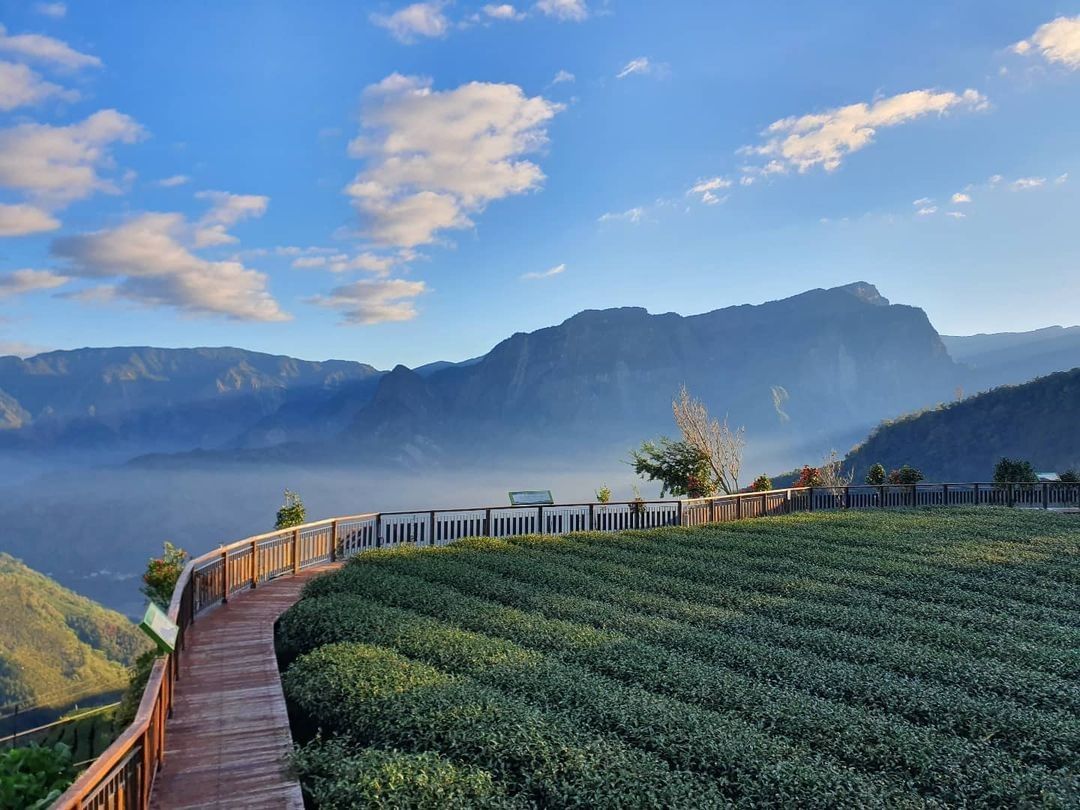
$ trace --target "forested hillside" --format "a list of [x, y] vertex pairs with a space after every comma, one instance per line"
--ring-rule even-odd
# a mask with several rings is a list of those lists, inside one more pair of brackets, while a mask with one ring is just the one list
[[72, 592], [6, 554], [0, 552], [0, 706], [9, 707], [17, 704], [24, 710], [33, 706], [64, 706], [123, 688], [127, 682], [126, 668], [146, 646], [146, 640], [137, 628], [125, 617]]
[[1029, 460], [1038, 471], [1060, 471], [1070, 468], [1080, 468], [1080, 367], [1070, 371], [1056, 373], [1021, 385], [1001, 387], [958, 402], [884, 423], [848, 456], [848, 462], [860, 482], [870, 466], [878, 462], [891, 469], [906, 463], [921, 469], [927, 479], [935, 481], [990, 481], [995, 461], [1005, 456]]

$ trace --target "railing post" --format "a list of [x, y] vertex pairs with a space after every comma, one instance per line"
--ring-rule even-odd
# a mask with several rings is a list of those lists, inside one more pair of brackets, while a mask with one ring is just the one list
[[808, 511], [813, 512], [814, 510], [814, 489], [812, 486], [808, 488]]
[[942, 506], [949, 506], [949, 489], [948, 484], [942, 484]]
[[1044, 510], [1049, 509], [1049, 485], [1047, 482], [1043, 482], [1042, 487], [1042, 505]]
[[683, 502], [680, 498], [677, 502], [677, 525], [682, 526], [683, 524]]
[[850, 486], [844, 486], [844, 509], [850, 509]]
[[742, 496], [738, 494], [735, 495], [736, 507], [736, 519], [741, 520], [743, 515], [742, 502]]
[[917, 506], [917, 484], [911, 484], [911, 504], [913, 508]]
[[329, 558], [331, 563], [335, 563], [337, 556], [337, 547], [338, 525], [338, 521], [334, 519], [331, 523], [330, 536], [330, 541]]
[[223, 590], [222, 603], [228, 603], [229, 587], [228, 564], [228, 553], [227, 549], [223, 549], [222, 554], [222, 582]]
[[435, 530], [436, 528], [435, 511], [431, 509], [429, 519], [430, 533], [428, 546], [434, 546], [436, 541], [436, 534]]
[[785, 500], [784, 513], [788, 515], [791, 511], [791, 492], [790, 488], [785, 490]]
[[761, 495], [761, 516], [763, 517], [767, 516], [767, 511], [768, 507], [767, 502], [767, 495], [763, 492]]
[[491, 534], [492, 529], [491, 526], [491, 511], [490, 507], [485, 509], [484, 526], [484, 532], [485, 536], [489, 537], [493, 536]]
[[710, 497], [708, 501], [709, 507], [709, 516], [708, 523], [716, 523], [715, 513], [716, 501], [715, 497]]
[[975, 482], [974, 486], [973, 497], [973, 505], [979, 505], [979, 484]]
[[257, 587], [258, 581], [258, 550], [257, 541], [252, 541], [251, 546], [252, 573], [251, 578], [251, 586], [253, 589]]
[[1015, 507], [1015, 495], [1014, 486], [1011, 481], [1008, 485], [1008, 507]]
[[300, 573], [300, 557], [301, 533], [299, 527], [293, 530], [292, 546], [293, 564], [293, 574], [295, 575]]

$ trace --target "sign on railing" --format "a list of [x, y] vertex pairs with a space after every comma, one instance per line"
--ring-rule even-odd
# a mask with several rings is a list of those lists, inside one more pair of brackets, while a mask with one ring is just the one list
[[348, 558], [368, 551], [409, 546], [440, 546], [472, 536], [508, 537], [534, 533], [559, 534], [580, 531], [618, 531], [704, 524], [813, 511], [941, 506], [1000, 506], [1049, 509], [1080, 509], [1080, 484], [1049, 482], [1032, 484], [961, 483], [902, 485], [855, 485], [842, 487], [789, 489], [687, 500], [637, 501], [622, 503], [552, 504], [353, 515], [251, 537], [196, 558], [187, 564], [176, 586], [167, 617], [176, 627], [174, 651], [156, 661], [134, 721], [53, 806], [65, 810], [148, 809], [155, 775], [164, 758], [166, 719], [171, 713], [186, 631], [198, 614], [228, 600], [232, 594], [311, 567]]

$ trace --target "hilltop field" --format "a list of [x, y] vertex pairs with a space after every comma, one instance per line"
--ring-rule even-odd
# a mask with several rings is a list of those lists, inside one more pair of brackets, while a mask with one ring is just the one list
[[320, 808], [366, 806], [588, 807], [855, 806], [1076, 806], [1080, 785], [1080, 519], [1033, 511], [983, 508], [871, 513], [807, 514], [688, 529], [464, 541], [443, 549], [371, 552], [307, 586], [304, 598], [279, 621], [278, 645], [295, 738], [304, 741], [293, 760], [310, 801]]

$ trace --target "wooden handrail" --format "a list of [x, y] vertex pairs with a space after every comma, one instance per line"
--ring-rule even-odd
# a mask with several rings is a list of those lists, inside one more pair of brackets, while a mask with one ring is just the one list
[[[973, 482], [967, 483], [863, 484], [832, 487], [795, 487], [759, 492], [744, 492], [695, 499], [462, 508], [356, 514], [317, 521], [248, 537], [193, 558], [185, 565], [173, 591], [168, 613], [179, 629], [175, 652], [156, 659], [133, 722], [76, 780], [52, 807], [62, 810], [125, 808], [133, 806], [147, 809], [158, 766], [164, 758], [165, 723], [169, 716], [187, 629], [198, 614], [223, 601], [234, 591], [255, 586], [265, 578], [288, 576], [310, 563], [335, 560], [344, 525], [367, 522], [371, 543], [352, 552], [417, 543], [408, 528], [423, 526], [424, 545], [436, 545], [471, 536], [494, 534], [492, 512], [516, 512], [536, 516], [536, 532], [512, 531], [505, 534], [544, 533], [543, 517], [551, 510], [588, 509], [585, 529], [608, 531], [676, 525], [690, 526], [708, 522], [817, 510], [926, 505], [1015, 505], [1018, 492], [1040, 492], [1039, 506], [1049, 508], [1051, 491], [1069, 493], [1068, 498], [1054, 502], [1080, 506], [1080, 484], [1068, 482], [1009, 483]], [[437, 516], [483, 513], [483, 519], [459, 520], [480, 530], [466, 529], [456, 537], [435, 538]], [[329, 530], [329, 549], [316, 548], [306, 558], [304, 535]], [[671, 506], [670, 512], [638, 513], [633, 506]], [[384, 518], [416, 516], [415, 522], [383, 524]], [[600, 514], [616, 518], [637, 516], [637, 520], [613, 520], [600, 527]], [[1008, 499], [983, 495], [996, 492], [1008, 495]], [[250, 555], [250, 566], [236, 564]], [[708, 516], [702, 521], [699, 514], [706, 505]], [[201, 588], [206, 590], [206, 602], [199, 600]], [[886, 496], [900, 494], [898, 504]], [[1030, 497], [1022, 502], [1033, 505], [1037, 500]], [[391, 539], [390, 531], [405, 530]], [[735, 514], [725, 507], [734, 502]], [[288, 540], [289, 554], [281, 551]], [[616, 511], [599, 512], [602, 506]]]

